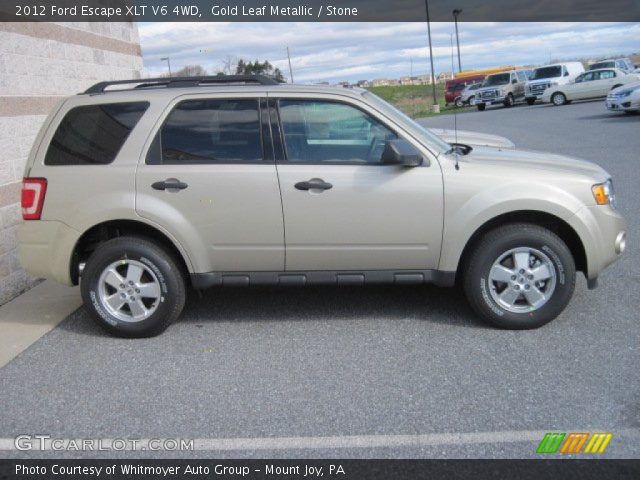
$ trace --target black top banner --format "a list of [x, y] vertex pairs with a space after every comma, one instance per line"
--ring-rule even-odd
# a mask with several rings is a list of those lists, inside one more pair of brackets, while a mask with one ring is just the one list
[[424, 22], [427, 18], [427, 7], [431, 22], [448, 22], [453, 20], [453, 11], [458, 10], [458, 22], [609, 22], [614, 21], [633, 22], [640, 21], [640, 1], [636, 0], [500, 0], [181, 0], [0, 0], [0, 21], [11, 22], [46, 22], [69, 21], [94, 22], [118, 21], [161, 22], [382, 22]]

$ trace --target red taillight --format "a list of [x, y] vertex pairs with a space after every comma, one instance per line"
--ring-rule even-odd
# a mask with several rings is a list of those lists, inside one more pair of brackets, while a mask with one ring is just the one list
[[47, 185], [47, 180], [44, 178], [24, 178], [22, 187], [21, 198], [22, 215], [24, 220], [39, 220], [41, 216]]

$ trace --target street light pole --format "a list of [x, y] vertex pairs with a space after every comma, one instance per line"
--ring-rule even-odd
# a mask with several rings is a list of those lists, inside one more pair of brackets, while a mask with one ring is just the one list
[[169, 56], [159, 59], [162, 61], [166, 61], [168, 65], [169, 77], [170, 79], [172, 76], [170, 61], [170, 57]]
[[433, 100], [432, 111], [436, 113], [439, 112], [439, 105], [437, 102], [436, 94], [435, 77], [432, 46], [430, 26], [430, 21], [429, 4], [428, 0], [425, 0], [426, 12], [428, 32], [428, 38], [430, 57], [431, 74], [432, 86], [432, 90]]
[[461, 63], [460, 46], [459, 42], [458, 27], [458, 15], [463, 12], [462, 11], [461, 9], [454, 9], [453, 12], [454, 19], [455, 25], [456, 36], [457, 50], [458, 58], [459, 72], [462, 72]]

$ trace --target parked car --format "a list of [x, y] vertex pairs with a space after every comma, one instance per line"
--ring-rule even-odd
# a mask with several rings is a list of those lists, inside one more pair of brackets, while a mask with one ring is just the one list
[[545, 90], [541, 98], [542, 102], [546, 103], [550, 102], [555, 106], [563, 105], [574, 100], [580, 100], [606, 97], [609, 92], [613, 89], [626, 84], [639, 81], [637, 74], [628, 74], [621, 70], [605, 68], [606, 69], [590, 70], [579, 75], [572, 83], [551, 87]]
[[533, 105], [537, 99], [541, 97], [545, 90], [550, 87], [567, 84], [574, 80], [576, 76], [584, 72], [584, 65], [580, 62], [570, 62], [566, 63], [561, 63], [543, 66], [535, 69], [525, 87], [525, 98], [528, 105]]
[[575, 287], [577, 270], [583, 272], [594, 289], [599, 273], [625, 251], [627, 225], [617, 209], [611, 176], [595, 163], [559, 155], [447, 143], [367, 90], [282, 84], [262, 75], [144, 79], [100, 83], [57, 104], [42, 125], [26, 163], [21, 197], [23, 220], [18, 232], [20, 261], [29, 273], [79, 287], [86, 308], [101, 327], [116, 335], [135, 337], [159, 334], [181, 315], [187, 288], [263, 285], [361, 285], [381, 283], [459, 285], [477, 314], [497, 327], [517, 329], [537, 328], [553, 319], [567, 306]]
[[616, 68], [623, 71], [627, 73], [631, 73], [636, 68], [629, 58], [625, 58], [609, 59], [601, 60], [589, 65], [589, 70], [609, 69]]
[[614, 88], [608, 95], [605, 102], [607, 109], [614, 111], [623, 111], [627, 113], [636, 113], [640, 111], [640, 82], [637, 82]]
[[467, 86], [475, 83], [482, 82], [487, 75], [482, 74], [477, 75], [471, 75], [460, 78], [457, 78], [446, 80], [445, 85], [445, 101], [446, 105], [457, 104], [457, 100], [462, 94]]
[[508, 108], [519, 102], [524, 101], [525, 97], [525, 86], [531, 73], [531, 70], [512, 70], [487, 76], [483, 83], [481, 88], [476, 91], [475, 98], [475, 104], [478, 110], [485, 110], [486, 105], [501, 104]]
[[473, 105], [475, 101], [475, 95], [477, 90], [481, 88], [482, 84], [481, 82], [477, 83], [474, 83], [466, 86], [458, 98], [456, 99], [455, 104], [458, 107], [462, 107], [466, 105]]

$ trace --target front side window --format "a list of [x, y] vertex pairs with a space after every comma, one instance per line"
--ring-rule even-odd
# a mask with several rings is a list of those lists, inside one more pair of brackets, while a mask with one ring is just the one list
[[324, 101], [302, 100], [279, 100], [280, 116], [284, 134], [287, 157], [289, 162], [374, 164], [380, 163], [386, 141], [398, 138], [396, 134], [373, 117], [357, 108], [343, 103]]
[[72, 108], [65, 116], [58, 127], [46, 152], [44, 163], [50, 166], [81, 165], [105, 165], [113, 162], [124, 143], [133, 129], [149, 106], [148, 102], [135, 102], [131, 103], [119, 103], [88, 105]]
[[263, 160], [258, 103], [257, 99], [199, 99], [180, 102], [171, 112], [154, 140], [147, 156], [147, 164], [197, 164], [220, 163], [256, 162]]

